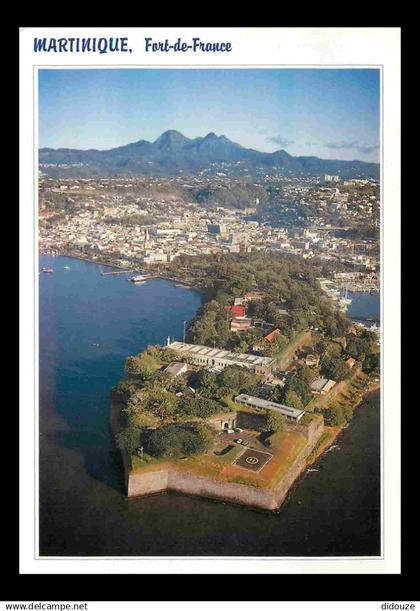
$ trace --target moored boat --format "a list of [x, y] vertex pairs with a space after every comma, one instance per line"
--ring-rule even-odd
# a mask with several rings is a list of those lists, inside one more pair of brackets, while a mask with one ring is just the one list
[[134, 283], [142, 283], [146, 281], [147, 279], [147, 277], [142, 275], [137, 275], [130, 278], [130, 281]]

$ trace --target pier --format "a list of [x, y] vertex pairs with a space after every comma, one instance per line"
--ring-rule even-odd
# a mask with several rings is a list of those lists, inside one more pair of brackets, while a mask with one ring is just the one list
[[102, 276], [115, 275], [123, 274], [132, 273], [132, 270], [122, 270], [118, 271], [102, 272], [101, 273]]

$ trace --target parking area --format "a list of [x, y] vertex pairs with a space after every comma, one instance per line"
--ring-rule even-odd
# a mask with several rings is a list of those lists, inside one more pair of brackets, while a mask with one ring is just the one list
[[236, 440], [240, 439], [246, 442], [244, 445], [249, 446], [253, 448], [264, 450], [265, 449], [264, 445], [260, 442], [258, 438], [259, 434], [257, 431], [249, 430], [243, 430], [240, 432], [229, 433], [222, 431], [219, 435], [219, 442], [227, 444], [230, 443], [236, 443]]
[[258, 472], [262, 470], [265, 465], [273, 458], [273, 455], [267, 452], [263, 452], [259, 450], [251, 449], [246, 449], [244, 453], [233, 463], [242, 468], [247, 469], [254, 472]]

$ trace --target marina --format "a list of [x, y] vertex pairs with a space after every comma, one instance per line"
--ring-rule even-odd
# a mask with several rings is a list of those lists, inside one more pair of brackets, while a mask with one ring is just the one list
[[332, 280], [321, 278], [319, 280], [321, 287], [328, 298], [332, 301], [336, 308], [344, 312], [346, 312], [349, 306], [352, 302], [352, 300], [348, 295], [348, 290], [347, 286], [343, 288], [338, 288]]
[[319, 280], [321, 287], [326, 295], [336, 308], [346, 313], [352, 319], [363, 324], [368, 323], [380, 323], [380, 294], [379, 290], [359, 290], [363, 286], [358, 284], [358, 290], [352, 290], [353, 284], [341, 286], [331, 279], [321, 278]]

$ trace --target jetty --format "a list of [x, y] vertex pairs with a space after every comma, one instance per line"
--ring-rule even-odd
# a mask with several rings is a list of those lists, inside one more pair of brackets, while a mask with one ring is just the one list
[[132, 273], [132, 270], [121, 270], [119, 271], [101, 272], [102, 277], [103, 276], [114, 275], [118, 275], [123, 274]]

